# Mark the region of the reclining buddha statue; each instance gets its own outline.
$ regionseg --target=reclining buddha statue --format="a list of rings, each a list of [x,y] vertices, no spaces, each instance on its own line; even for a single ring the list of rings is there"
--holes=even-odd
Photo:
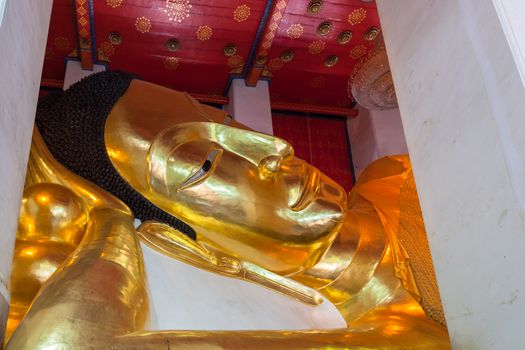
[[[406,156],[385,157],[367,168],[349,194],[320,171],[294,156],[292,145],[278,138],[251,131],[220,110],[196,102],[189,95],[151,84],[123,72],[105,72],[89,76],[66,91],[46,96],[39,102],[20,214],[10,285],[11,301],[6,344],[8,350],[104,349],[446,349],[450,347],[409,160]],[[348,325],[343,329],[311,330],[195,331],[187,330],[156,331],[149,329],[146,279],[140,241],[163,254],[208,271],[250,281],[315,306],[324,298],[334,304]],[[135,216],[143,223],[136,229],[134,225]]]

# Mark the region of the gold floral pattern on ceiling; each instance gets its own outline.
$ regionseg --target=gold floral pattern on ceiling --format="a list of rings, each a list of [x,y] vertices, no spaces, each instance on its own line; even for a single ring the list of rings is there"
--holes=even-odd
[[[268,69],[273,71],[281,69],[284,65],[284,63],[281,58],[274,58],[269,62],[268,67]]]
[[[367,13],[365,9],[364,8],[360,8],[358,9],[354,9],[348,16],[348,23],[351,25],[355,25],[361,23],[366,19]]]
[[[166,0],[166,4],[165,7],[164,12],[167,13],[168,17],[171,21],[174,21],[179,23],[190,16],[190,10],[192,6],[188,0]]]
[[[228,58],[227,63],[230,68],[232,69],[236,69],[243,66],[244,64],[244,62],[243,57],[237,54],[234,55],[229,57]]]
[[[326,87],[327,80],[325,77],[321,76],[317,76],[312,79],[310,83],[310,87],[317,89],[323,88]]]
[[[300,38],[303,33],[304,29],[302,25],[300,24],[292,24],[287,30],[286,32],[288,37],[292,39],[296,39]]]
[[[324,50],[326,44],[324,41],[320,40],[315,40],[308,46],[308,50],[312,55],[318,54]]]
[[[106,0],[107,5],[113,8],[117,8],[121,6],[123,1],[124,0]]]
[[[111,61],[110,57],[115,53],[115,47],[109,42],[105,41],[99,46],[98,53],[98,58],[100,61],[109,62]]]
[[[62,51],[66,51],[70,49],[70,45],[69,41],[66,37],[60,36],[59,36],[54,39],[54,44],[56,48]]]
[[[149,32],[151,28],[151,21],[147,17],[141,16],[136,19],[135,24],[136,30],[143,34]]]
[[[263,69],[261,76],[266,77],[272,78],[273,76],[273,74],[267,69]]]
[[[362,45],[357,45],[359,46],[356,46],[350,50],[349,57],[353,59],[358,59],[362,57],[366,54],[367,50],[366,46]]]
[[[234,20],[238,22],[242,22],[246,21],[249,17],[251,13],[250,11],[250,7],[245,4],[244,4],[237,6],[238,7],[234,10],[234,14],[233,16]]]
[[[201,25],[203,26],[199,26],[196,32],[196,36],[198,40],[202,41],[206,41],[210,39],[213,34],[213,32],[212,28],[206,25]]]
[[[175,57],[167,57],[164,62],[163,64],[165,69],[171,71],[172,71],[178,68],[180,61],[180,59]]]

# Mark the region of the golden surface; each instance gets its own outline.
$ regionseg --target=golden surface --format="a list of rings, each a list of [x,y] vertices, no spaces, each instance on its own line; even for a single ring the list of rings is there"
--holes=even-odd
[[[36,130],[33,140],[10,285],[12,296],[8,331],[11,335],[6,349],[382,349],[449,349],[447,329],[427,318],[419,302],[424,296],[420,294],[406,252],[397,236],[401,208],[419,208],[417,197],[400,194],[410,170],[408,158],[383,158],[365,171],[348,198],[337,185],[306,163],[294,157],[291,146],[280,139],[219,124],[227,120],[223,112],[199,104],[184,94],[135,80],[128,91],[114,107],[106,124],[106,145],[113,165],[133,187],[156,205],[191,224],[198,233],[197,241],[192,241],[164,224],[147,221],[135,232],[132,214],[122,202],[90,183],[66,170],[53,159]],[[139,237],[160,252],[207,270],[255,282],[312,304],[319,302],[318,295],[296,282],[315,288],[335,304],[348,323],[348,329],[321,331],[147,331],[148,302]],[[291,276],[295,282],[280,276]]]
[[[199,241],[204,241],[231,255],[240,257],[283,275],[292,275],[314,264],[332,243],[344,218],[346,194],[342,188],[315,168],[294,156],[292,147],[283,140],[270,136],[221,124],[225,116],[224,112],[199,104],[187,95],[135,80],[128,91],[113,108],[106,123],[105,141],[111,161],[126,181],[157,206],[183,220],[196,230]],[[177,105],[177,112],[163,107]],[[203,171],[205,162],[210,165],[208,171]]]

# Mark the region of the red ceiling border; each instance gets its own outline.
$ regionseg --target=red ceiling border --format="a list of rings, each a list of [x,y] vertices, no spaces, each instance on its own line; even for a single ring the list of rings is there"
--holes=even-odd
[[[91,0],[73,0],[74,2],[78,39],[79,56],[81,63],[82,69],[89,70],[93,70],[94,44],[92,38],[92,4]]]
[[[257,82],[261,76],[264,69],[267,58],[277,31],[284,14],[286,8],[288,4],[288,0],[278,0],[273,3],[270,15],[270,20],[266,22],[263,32],[262,40],[259,43],[256,50],[255,57],[245,80],[247,86],[256,86]]]

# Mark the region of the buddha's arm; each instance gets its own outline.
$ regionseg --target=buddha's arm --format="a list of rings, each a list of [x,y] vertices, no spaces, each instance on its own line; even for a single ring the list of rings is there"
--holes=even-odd
[[[21,322],[7,345],[7,350],[38,349],[93,349],[107,343],[112,336],[132,332],[143,328],[147,317],[147,299],[140,247],[135,235],[131,217],[120,211],[110,208],[98,208],[91,211],[88,227],[81,243],[48,281],[36,297],[25,317]]]
[[[35,232],[30,234],[17,232],[17,240],[23,243],[21,254],[15,256],[10,283],[20,280],[20,287],[26,292],[24,285],[28,278],[42,273],[42,268],[46,268],[45,284],[36,296],[32,290],[26,291],[31,294],[23,296],[33,301],[31,307],[22,322],[17,326],[18,320],[24,315],[10,315],[11,326],[17,330],[9,342],[8,349],[39,349],[68,337],[83,337],[86,331],[99,327],[102,333],[115,328],[128,331],[141,329],[147,312],[146,295],[144,288],[145,281],[140,250],[133,225],[133,216],[124,204],[103,190],[63,168],[50,154],[36,129],[33,137],[26,182],[26,191],[31,198],[47,204],[40,207],[38,212],[29,212],[21,216],[20,223],[26,219]],[[73,218],[68,227],[57,233],[57,228],[66,222],[53,223],[53,215],[64,216],[63,207],[53,208],[49,203],[62,203],[72,201],[85,210],[88,221],[87,226],[77,227],[80,221]],[[48,250],[54,244],[64,253],[58,256],[56,250]],[[49,266],[47,259],[56,259],[54,266]],[[24,247],[28,244],[31,251],[24,255]],[[41,251],[49,256],[42,257],[33,253]],[[22,261],[22,254],[32,261]],[[39,230],[51,225],[55,229]],[[17,270],[16,266],[24,267]],[[16,303],[16,297],[11,300]]]

